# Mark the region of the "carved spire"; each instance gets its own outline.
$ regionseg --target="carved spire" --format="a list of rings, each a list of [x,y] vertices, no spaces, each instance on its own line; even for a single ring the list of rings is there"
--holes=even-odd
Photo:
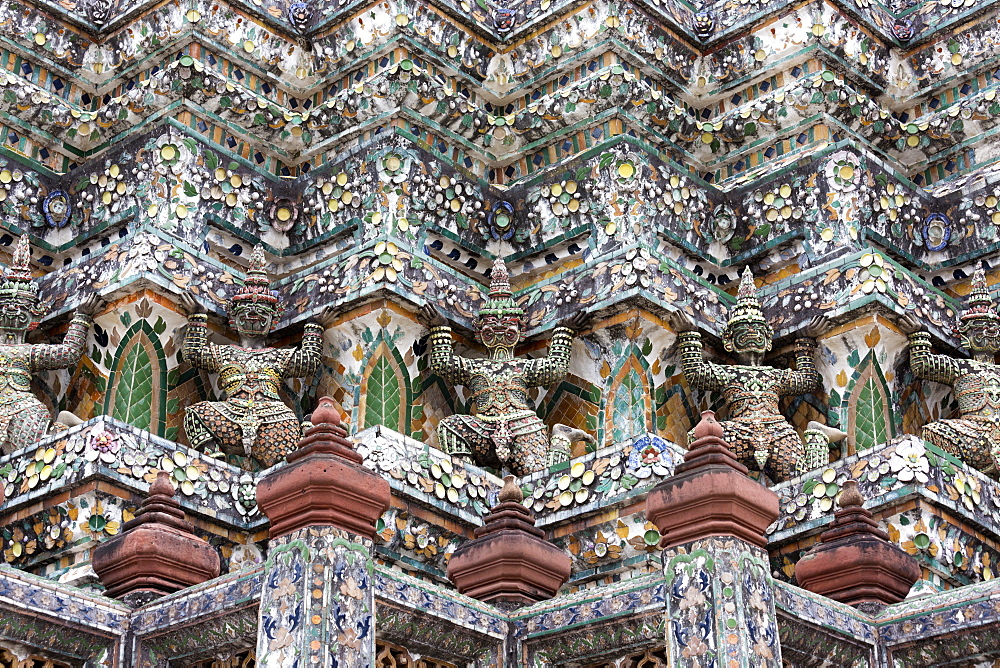
[[[490,273],[491,282],[488,297],[479,313],[480,317],[486,316],[507,317],[523,317],[523,311],[513,299],[508,270],[502,258],[498,257],[495,261]]]
[[[474,539],[458,547],[448,564],[447,575],[461,593],[484,601],[514,605],[527,605],[553,596],[568,579],[571,571],[571,559],[567,554],[544,539],[545,533],[536,527],[533,515],[522,503],[523,495],[514,477],[508,475],[498,498],[498,502],[483,519],[484,525],[474,530]]]
[[[24,234],[20,237],[14,250],[11,264],[0,286],[0,294],[5,299],[16,299],[21,296],[28,297],[33,299],[37,297],[38,287],[33,280],[30,263],[31,252],[28,235]]]
[[[694,431],[695,439],[673,476],[657,485],[646,497],[646,514],[649,521],[655,524],[663,537],[661,547],[667,548],[714,536],[732,536],[759,547],[767,547],[766,529],[779,515],[778,495],[747,476],[747,468],[738,462],[723,439],[724,431],[711,411],[705,411]]]
[[[122,598],[131,604],[142,604],[149,600],[205,581],[218,576],[220,571],[220,560],[217,551],[203,539],[194,535],[193,526],[187,521],[178,501],[174,498],[175,490],[166,472],[161,471],[150,487],[149,492],[132,520],[125,523],[121,534],[103,542],[95,549],[92,564],[109,597]]]
[[[767,325],[759,300],[757,290],[752,272],[748,266],[743,272],[737,296],[737,301],[731,312],[728,328],[740,322],[747,321],[759,322]]]
[[[984,268],[980,267],[974,273],[972,280],[972,289],[967,299],[967,306],[960,318],[963,324],[970,319],[987,317],[993,319],[1000,319],[995,311],[993,298],[987,285]]]
[[[259,244],[253,250],[250,257],[250,264],[245,281],[231,298],[231,307],[235,306],[241,302],[261,302],[270,305],[272,309],[277,310],[278,298],[270,289],[270,280],[266,268],[266,258],[262,248]]]
[[[332,526],[371,539],[375,533],[376,522],[389,507],[391,498],[389,483],[362,465],[363,459],[353,448],[340,421],[340,415],[332,398],[322,397],[310,418],[311,426],[299,443],[299,449],[287,456],[288,465],[275,467],[258,482],[256,496],[259,509],[270,520],[270,535],[271,539],[311,526]]]
[[[20,281],[32,281],[32,275],[30,265],[30,259],[31,253],[28,235],[25,234],[20,237],[14,250],[12,263],[8,275],[9,279]]]

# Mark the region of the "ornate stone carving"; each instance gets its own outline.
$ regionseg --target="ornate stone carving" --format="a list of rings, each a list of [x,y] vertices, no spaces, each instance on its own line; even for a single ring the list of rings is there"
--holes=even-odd
[[[271,292],[262,250],[258,247],[251,254],[251,264],[245,283],[232,297],[228,306],[231,324],[240,335],[240,346],[208,343],[207,317],[189,294],[182,296],[182,307],[189,313],[183,351],[184,359],[193,366],[218,374],[225,400],[217,402],[205,401],[188,407],[184,421],[184,429],[191,446],[228,459],[251,470],[268,468],[296,449],[301,433],[299,422],[295,414],[280,398],[279,385],[283,379],[309,376],[319,368],[322,345],[322,327],[314,323],[306,323],[301,346],[295,349],[279,349],[265,346],[265,339],[279,313],[277,297]]]
[[[491,284],[489,296],[479,314],[478,337],[490,352],[489,359],[472,359],[454,355],[450,327],[433,305],[424,306],[424,314],[431,326],[429,368],[448,382],[469,387],[477,409],[477,415],[450,415],[438,423],[439,440],[444,450],[454,455],[471,459],[481,466],[508,469],[516,475],[525,475],[567,458],[568,453],[562,431],[557,447],[550,447],[544,423],[538,418],[528,399],[528,387],[551,385],[563,377],[569,368],[573,333],[583,322],[583,316],[579,315],[555,329],[547,357],[532,359],[514,358],[514,347],[520,341],[523,310],[513,301],[506,265],[498,258],[491,271]]]
[[[900,326],[909,333],[911,369],[917,377],[950,385],[958,402],[960,417],[929,423],[923,427],[921,435],[923,439],[958,457],[970,465],[994,477],[1000,476],[1000,366],[994,363],[995,355],[1000,349],[1000,319],[986,284],[985,273],[981,268],[975,272],[966,310],[960,317],[958,328],[962,343],[972,355],[972,359],[959,359],[931,353],[930,336],[912,316],[905,317]]]
[[[775,368],[762,365],[762,358],[772,347],[773,331],[762,313],[749,267],[743,274],[737,300],[723,334],[725,350],[735,354],[741,363],[737,365],[722,365],[703,361],[701,336],[687,316],[679,312],[671,315],[671,324],[677,330],[682,369],[690,386],[707,391],[720,391],[729,404],[730,420],[722,422],[725,439],[740,462],[749,468],[763,471],[777,481],[787,480],[808,468],[825,462],[814,455],[806,462],[803,441],[780,412],[778,404],[780,396],[805,394],[821,388],[821,378],[814,365],[815,336],[826,326],[823,318],[814,319],[795,343],[796,370]]]
[[[70,413],[62,412],[54,425],[49,410],[35,397],[30,388],[31,374],[36,371],[61,369],[75,366],[82,357],[93,315],[101,307],[101,301],[95,294],[82,302],[71,322],[61,344],[25,344],[26,332],[38,326],[34,319],[43,313],[38,304],[38,288],[33,281],[30,268],[30,250],[28,238],[25,234],[18,242],[10,269],[0,287],[0,435],[3,453],[7,454],[32,444],[47,433],[52,425],[56,430],[81,421]]]

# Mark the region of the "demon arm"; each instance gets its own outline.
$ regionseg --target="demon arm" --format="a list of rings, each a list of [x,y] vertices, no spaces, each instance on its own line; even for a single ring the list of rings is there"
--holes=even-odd
[[[61,344],[44,344],[32,345],[30,349],[30,361],[29,366],[32,371],[61,369],[75,366],[80,360],[84,352],[89,330],[93,321],[90,316],[77,313],[72,320]]]
[[[554,330],[547,357],[529,360],[525,367],[525,379],[528,386],[548,386],[563,378],[568,372],[572,348],[573,330],[569,328],[560,326]]]
[[[453,385],[466,385],[471,375],[472,360],[461,357],[453,353],[452,330],[448,325],[431,327],[430,339],[429,370]]]
[[[217,372],[220,366],[218,361],[217,346],[208,341],[207,315],[199,313],[188,316],[188,322],[184,339],[183,350],[183,360],[194,367],[204,369],[210,372]]]
[[[681,365],[685,378],[690,386],[705,391],[716,391],[721,389],[725,383],[726,375],[725,367],[704,361],[703,356],[703,346],[700,333],[696,331],[685,331],[678,334],[678,346]]]
[[[919,378],[952,385],[961,372],[958,362],[950,357],[931,353],[930,334],[924,330],[909,334],[910,363],[913,373]]]
[[[779,394],[796,396],[816,391],[822,386],[822,378],[815,366],[814,354],[817,345],[814,339],[808,338],[800,338],[795,343],[795,351],[796,370],[785,370],[782,375],[781,384],[777,389]]]
[[[297,378],[311,376],[320,367],[323,344],[322,335],[324,327],[315,323],[307,323],[304,328],[303,337],[300,346],[289,354],[281,375],[286,378]]]

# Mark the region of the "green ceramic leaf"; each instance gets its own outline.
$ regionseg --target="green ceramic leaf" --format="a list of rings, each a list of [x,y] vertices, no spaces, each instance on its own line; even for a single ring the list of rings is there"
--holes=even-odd
[[[382,354],[375,362],[368,377],[364,423],[365,428],[377,425],[382,425],[396,431],[402,431],[399,418],[400,384],[393,368],[386,357]]]
[[[114,405],[110,415],[141,429],[149,429],[151,423],[153,399],[152,392],[154,367],[145,346],[137,343],[128,349],[124,360],[116,360],[116,388]]]
[[[609,397],[612,413],[612,443],[621,443],[646,432],[645,393],[642,380],[634,367],[622,380],[616,389]]]
[[[857,394],[855,409],[855,443],[858,451],[864,450],[889,440],[891,435],[885,408],[887,400],[887,395],[876,374],[871,372],[867,377]]]

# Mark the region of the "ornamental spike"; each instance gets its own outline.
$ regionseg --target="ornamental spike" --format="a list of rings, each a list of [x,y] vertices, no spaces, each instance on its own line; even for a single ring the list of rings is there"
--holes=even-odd
[[[983,268],[979,267],[974,273],[972,280],[972,288],[967,301],[967,307],[961,317],[962,321],[977,317],[987,316],[996,318],[993,299],[987,284],[985,272]]]
[[[491,282],[489,297],[492,299],[511,296],[511,290],[508,271],[504,261],[501,257],[497,257],[490,272]]]
[[[262,246],[258,245],[253,250],[250,257],[250,264],[245,281],[235,292],[231,300],[231,307],[241,302],[263,302],[271,305],[273,309],[277,309],[278,299],[272,292],[270,288],[270,280],[266,268],[266,259]]]
[[[508,317],[522,317],[524,312],[513,299],[508,270],[502,258],[497,257],[490,272],[491,283],[488,297],[479,313],[480,318],[485,316]]]
[[[735,305],[731,311],[728,327],[742,321],[755,321],[767,324],[762,311],[758,296],[753,274],[747,266],[742,275]]]
[[[30,282],[32,278],[30,263],[31,250],[28,235],[24,234],[19,239],[15,248],[8,278],[13,280]]]

